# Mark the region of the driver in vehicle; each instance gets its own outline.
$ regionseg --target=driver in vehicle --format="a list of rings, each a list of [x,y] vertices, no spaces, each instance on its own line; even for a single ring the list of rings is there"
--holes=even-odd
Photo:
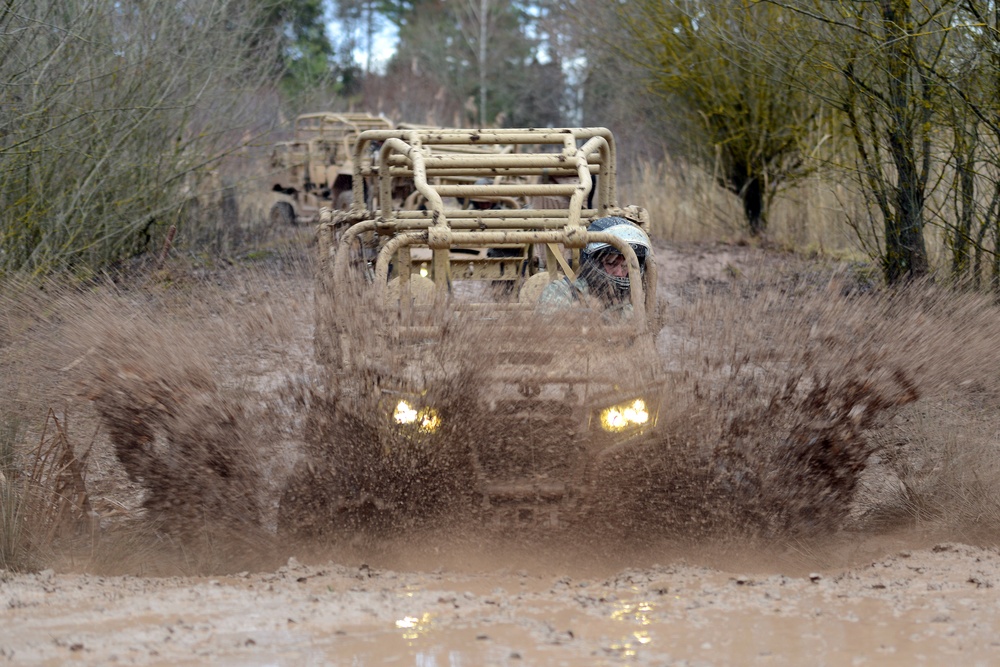
[[[591,242],[581,251],[580,270],[574,281],[567,277],[549,283],[539,297],[538,305],[541,310],[552,310],[584,306],[607,312],[620,312],[624,314],[631,312],[630,289],[626,258],[616,249],[606,242]],[[653,252],[648,236],[638,225],[622,217],[610,216],[595,220],[588,227],[588,232],[605,232],[615,235],[630,245],[636,254],[641,269],[644,274],[646,258]]]

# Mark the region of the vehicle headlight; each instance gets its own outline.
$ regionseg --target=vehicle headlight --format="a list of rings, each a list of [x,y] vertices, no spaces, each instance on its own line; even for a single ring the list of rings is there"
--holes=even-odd
[[[618,432],[627,429],[644,425],[649,421],[650,417],[645,401],[641,399],[637,399],[631,402],[610,407],[601,411],[599,416],[601,428],[609,432]]]
[[[395,407],[393,414],[393,419],[397,424],[404,425],[414,425],[420,432],[433,433],[440,427],[441,420],[436,411],[432,408],[426,407],[419,409],[415,408],[407,400],[400,400]]]

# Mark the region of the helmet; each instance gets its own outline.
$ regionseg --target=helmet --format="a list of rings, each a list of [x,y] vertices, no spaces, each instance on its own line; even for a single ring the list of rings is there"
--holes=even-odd
[[[637,224],[618,216],[608,216],[593,221],[588,227],[588,232],[604,232],[612,234],[629,244],[637,256],[641,271],[645,266],[645,260],[652,250],[648,236]],[[612,288],[620,296],[626,294],[630,286],[629,278],[613,276],[603,269],[602,257],[610,252],[620,252],[608,242],[591,242],[581,252],[581,263],[588,275],[596,278]]]

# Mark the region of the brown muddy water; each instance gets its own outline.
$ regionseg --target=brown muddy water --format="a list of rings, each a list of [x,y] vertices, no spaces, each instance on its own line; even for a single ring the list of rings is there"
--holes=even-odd
[[[487,524],[452,499],[456,488],[434,478],[434,504],[419,497],[406,508],[434,520],[387,522],[378,530],[294,540],[277,529],[279,498],[295,466],[366,442],[366,419],[343,420],[317,444],[314,411],[329,404],[331,385],[312,357],[313,282],[300,259],[199,275],[175,266],[143,288],[7,289],[1,321],[5,417],[18,416],[21,462],[39,442],[51,407],[78,457],[86,456],[87,527],[38,544],[27,572],[0,571],[0,658],[19,664],[435,665],[637,664],[731,665],[995,664],[1000,659],[997,531],[1000,521],[996,405],[1000,396],[1000,316],[991,301],[925,286],[894,294],[875,293],[847,267],[811,263],[742,248],[660,248],[666,322],[651,360],[622,356],[622,372],[638,364],[660,364],[671,381],[653,445],[609,467],[601,480],[600,508],[570,529],[555,532],[514,524]],[[468,370],[438,394],[439,405],[463,405],[488,354],[471,355],[440,358]],[[489,348],[489,332],[479,331],[472,344]],[[395,483],[369,474],[373,490]]]

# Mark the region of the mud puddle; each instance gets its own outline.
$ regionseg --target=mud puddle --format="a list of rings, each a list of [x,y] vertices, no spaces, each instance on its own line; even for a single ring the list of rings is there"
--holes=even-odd
[[[8,578],[2,590],[4,630],[0,650],[17,664],[226,664],[231,665],[368,664],[429,665],[618,664],[907,665],[957,660],[962,664],[993,664],[999,656],[997,595],[989,586],[1000,574],[997,551],[944,544],[928,550],[898,553],[860,568],[801,576],[736,574],[684,565],[624,570],[611,577],[597,580],[494,571],[465,574],[406,572],[337,565],[307,566],[294,561],[270,574],[241,574],[234,577],[155,580],[42,573]]]

